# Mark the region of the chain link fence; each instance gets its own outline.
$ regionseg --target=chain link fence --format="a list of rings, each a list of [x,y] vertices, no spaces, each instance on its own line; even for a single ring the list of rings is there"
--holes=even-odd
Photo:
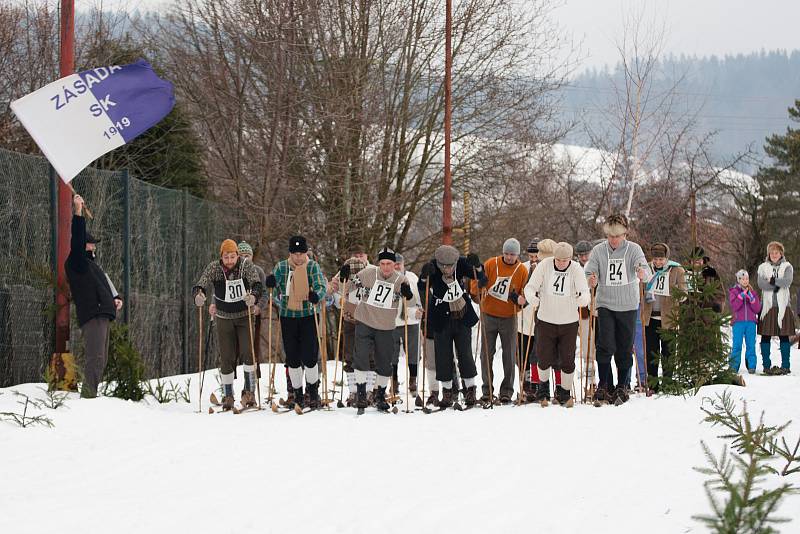
[[[197,361],[191,356],[197,348],[197,316],[189,297],[191,288],[205,265],[216,258],[216,248],[222,239],[241,235],[236,218],[224,217],[219,205],[192,196],[185,192],[158,187],[128,176],[127,172],[109,172],[89,168],[73,180],[73,187],[85,198],[94,218],[87,221],[90,233],[101,239],[97,252],[97,261],[108,274],[126,302],[126,309],[118,315],[118,320],[127,320],[134,345],[143,356],[148,376],[155,377],[196,371]],[[41,380],[54,348],[54,333],[56,180],[46,159],[0,149],[0,387]],[[71,325],[70,348],[80,339],[73,308]]]

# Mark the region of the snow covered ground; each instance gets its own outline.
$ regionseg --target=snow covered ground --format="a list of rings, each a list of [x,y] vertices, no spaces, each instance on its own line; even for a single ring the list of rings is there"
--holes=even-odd
[[[699,440],[707,440],[718,453],[724,443],[715,436],[721,432],[701,423],[700,400],[725,389],[717,386],[702,389],[700,396],[683,399],[634,396],[625,406],[596,408],[579,404],[573,409],[532,405],[462,412],[377,414],[372,410],[357,419],[353,409],[315,412],[301,416],[263,411],[238,415],[197,413],[197,403],[126,402],[110,398],[83,400],[73,397],[59,410],[35,410],[52,418],[55,428],[19,428],[8,422],[0,422],[0,532],[137,533],[145,532],[246,533],[456,532],[460,533],[571,532],[601,533],[639,530],[654,533],[705,532],[690,516],[710,510],[703,489],[703,476],[691,468],[705,464]],[[765,410],[768,423],[796,420],[787,433],[794,440],[800,431],[799,375],[781,377],[747,376],[748,388],[733,388],[735,398],[746,398],[753,414]],[[28,384],[0,390],[0,411],[17,410],[15,391],[42,398],[41,384]],[[794,520],[780,531],[800,532],[800,495],[784,501],[780,514]],[[206,377],[203,408],[216,381],[210,372]],[[796,350],[793,364],[800,365]]]

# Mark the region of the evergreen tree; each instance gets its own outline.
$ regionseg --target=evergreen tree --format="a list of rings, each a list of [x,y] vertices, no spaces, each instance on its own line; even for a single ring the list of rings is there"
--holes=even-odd
[[[800,162],[800,130],[789,127],[784,135],[773,135],[767,138],[764,150],[774,161],[772,166],[760,169],[756,177],[762,194],[767,219],[766,224],[771,240],[781,241],[786,247],[786,256],[796,258],[800,250],[800,227],[796,223],[800,214]],[[800,100],[795,100],[794,106],[788,109],[791,121],[800,123]]]
[[[691,264],[686,267],[687,290],[683,290],[676,286],[672,290],[672,296],[681,304],[672,308],[671,318],[676,328],[672,330],[663,330],[662,335],[672,345],[673,353],[671,359],[674,375],[670,378],[663,378],[659,391],[666,394],[679,395],[696,392],[704,385],[737,383],[738,375],[730,370],[728,337],[723,331],[730,323],[730,314],[717,312],[709,305],[721,289],[720,282],[715,280],[706,280],[699,269],[692,270]]]

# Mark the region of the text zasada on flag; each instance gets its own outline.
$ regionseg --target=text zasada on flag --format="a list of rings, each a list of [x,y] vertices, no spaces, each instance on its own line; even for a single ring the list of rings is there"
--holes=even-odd
[[[57,80],[11,103],[11,108],[63,180],[69,182],[95,159],[112,150],[129,142],[156,124],[172,110],[175,102],[173,84],[158,77],[148,62],[141,59],[132,64],[101,67],[77,73]]]

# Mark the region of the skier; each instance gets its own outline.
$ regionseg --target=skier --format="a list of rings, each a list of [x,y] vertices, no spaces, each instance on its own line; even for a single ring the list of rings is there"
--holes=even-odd
[[[581,341],[580,352],[580,356],[581,360],[584,364],[588,361],[588,365],[586,370],[588,383],[594,385],[594,362],[588,360],[588,356],[590,351],[589,337],[590,321],[590,306],[580,307],[579,336]],[[587,241],[579,241],[575,246],[575,251],[577,260],[581,268],[585,268],[587,262],[592,249],[592,244]]]
[[[392,250],[385,246],[378,255],[378,266],[367,267],[358,272],[347,286],[345,292],[360,291],[360,300],[355,309],[355,342],[354,363],[357,393],[356,404],[360,414],[367,406],[367,374],[370,370],[369,357],[373,350],[377,375],[376,380],[377,387],[373,400],[378,411],[388,411],[390,406],[386,400],[386,388],[392,373],[395,323],[401,296],[407,301],[413,300],[414,295],[405,276],[395,270],[396,255]]]
[[[262,295],[258,302],[252,308],[252,314],[254,317],[254,349],[257,362],[261,363],[261,339],[262,311],[268,311],[268,297],[267,292],[262,290]],[[245,261],[252,263],[257,272],[263,288],[265,288],[266,274],[263,268],[253,262],[253,250],[251,245],[242,240],[237,246],[240,257]],[[260,379],[260,369],[256,369],[258,370]],[[245,363],[251,362],[247,360]]]
[[[320,408],[319,393],[318,341],[315,310],[317,305],[326,295],[327,285],[319,264],[315,261],[309,259],[307,240],[299,235],[289,238],[289,257],[279,262],[275,267],[273,273],[267,276],[266,285],[274,293],[274,300],[278,303],[282,338],[288,368],[295,407],[295,411],[301,410],[305,403],[303,391],[304,371],[310,409]]]
[[[535,393],[535,388],[531,380],[531,368],[536,361],[535,342],[535,309],[529,305],[525,305],[517,314],[517,328],[518,344],[524,373],[523,380],[523,401],[527,402],[533,400]],[[538,245],[539,239],[535,238],[529,243],[527,250],[529,259],[524,264],[528,272],[528,282],[538,262]]]
[[[504,376],[498,393],[501,404],[510,404],[514,389],[515,363],[517,346],[516,325],[516,315],[518,308],[525,305],[525,298],[522,294],[528,275],[527,268],[519,261],[520,243],[514,238],[509,238],[503,244],[502,255],[488,259],[484,264],[484,271],[488,280],[488,288],[481,304],[485,341],[483,345],[484,352],[482,361],[486,363],[482,369],[483,393],[482,402],[495,402],[489,398],[490,384],[490,374],[498,336],[501,342]]]
[[[642,305],[642,318],[645,328],[648,382],[653,385],[654,390],[659,390],[658,371],[660,360],[663,378],[669,380],[672,376],[673,367],[670,359],[672,352],[671,343],[662,337],[662,331],[675,329],[672,318],[673,309],[679,305],[679,300],[673,297],[672,290],[676,287],[685,292],[687,287],[684,268],[678,263],[669,259],[670,249],[666,243],[656,243],[649,248],[652,260],[650,266],[654,276],[645,284],[644,291],[645,301]]]
[[[596,356],[599,382],[594,396],[595,404],[599,405],[611,401],[618,405],[628,401],[632,366],[633,362],[631,353],[640,298],[638,280],[649,280],[649,269],[641,246],[626,239],[629,227],[628,218],[621,214],[612,214],[605,219],[603,229],[606,239],[594,247],[584,269],[591,288],[597,287],[596,304],[598,313],[596,332]],[[617,388],[614,385],[611,362],[613,356],[617,369]]]
[[[428,307],[426,321],[426,328],[428,335],[433,337],[436,371],[436,379],[442,383],[442,397],[438,404],[442,410],[454,404],[453,388],[454,365],[453,351],[454,345],[461,377],[466,387],[465,403],[469,408],[477,403],[475,378],[477,371],[472,352],[471,328],[479,322],[463,279],[477,279],[481,288],[487,283],[484,268],[476,254],[470,254],[467,258],[461,257],[457,249],[448,245],[442,245],[436,249],[433,260],[425,264],[420,275],[418,286],[420,293],[424,294],[427,286]]]
[[[796,334],[794,316],[790,307],[790,289],[793,279],[793,267],[785,258],[784,246],[780,242],[774,241],[768,244],[766,260],[758,267],[758,284],[762,292],[762,308],[758,326],[758,333],[761,337],[760,344],[764,374],[773,375],[782,375],[790,373],[790,345],[789,336]],[[770,354],[771,350],[771,340],[772,336],[778,336],[780,341],[781,367],[771,366]]]
[[[83,216],[84,200],[79,194],[73,197],[74,212],[71,223],[71,249],[64,266],[84,343],[84,375],[80,394],[82,398],[96,398],[98,385],[102,379],[108,358],[110,322],[116,318],[116,312],[122,308],[123,302],[110,279],[95,261],[96,246],[99,241],[86,231],[86,221]]]
[[[218,343],[221,364],[220,371],[223,394],[222,405],[224,412],[234,408],[233,381],[237,360],[244,362],[244,388],[241,393],[240,402],[246,408],[256,406],[254,391],[256,379],[255,371],[250,352],[249,309],[255,305],[262,293],[261,280],[252,262],[245,262],[239,255],[236,242],[230,239],[225,239],[220,246],[220,259],[207,265],[193,289],[195,305],[202,308],[206,301],[206,288],[212,287],[213,301],[209,308],[209,313],[215,317]]]
[[[572,246],[564,242],[559,242],[554,249],[554,257],[545,259],[538,265],[525,288],[526,297],[537,310],[537,321],[538,329],[536,338],[538,361],[537,366],[539,375],[542,379],[536,388],[535,399],[545,406],[550,399],[550,386],[548,378],[551,367],[561,370],[561,384],[556,386],[555,395],[557,403],[570,407],[575,403],[571,396],[575,365],[575,352],[579,323],[579,308],[588,305],[590,298],[589,289],[583,271],[578,263],[572,260],[573,254]]]

